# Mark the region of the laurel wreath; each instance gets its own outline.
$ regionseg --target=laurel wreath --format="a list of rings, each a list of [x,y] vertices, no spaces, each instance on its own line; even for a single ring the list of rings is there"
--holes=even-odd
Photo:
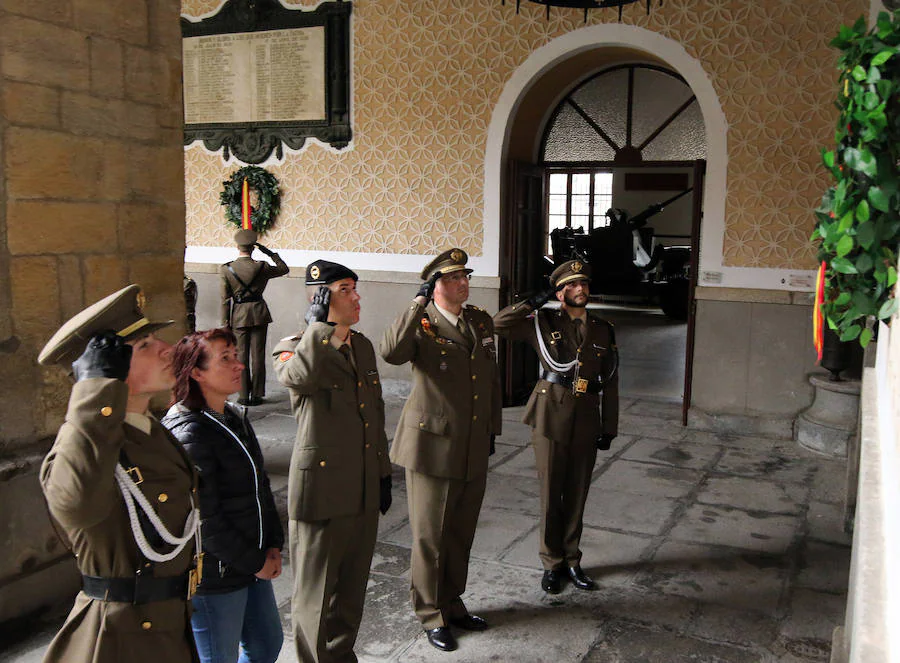
[[[280,199],[279,184],[277,178],[263,168],[256,166],[245,166],[233,173],[230,179],[224,182],[219,198],[221,205],[225,206],[225,214],[227,221],[235,225],[239,228],[242,226],[241,209],[243,180],[246,179],[250,188],[255,189],[258,195],[258,205],[251,208],[251,228],[261,235],[265,234],[274,224],[280,209]]]

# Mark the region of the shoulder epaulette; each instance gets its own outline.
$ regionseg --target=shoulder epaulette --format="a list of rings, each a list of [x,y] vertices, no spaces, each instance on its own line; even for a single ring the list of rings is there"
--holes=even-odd
[[[469,304],[465,306],[469,309],[470,309],[482,312],[486,312],[485,310],[475,305]]]

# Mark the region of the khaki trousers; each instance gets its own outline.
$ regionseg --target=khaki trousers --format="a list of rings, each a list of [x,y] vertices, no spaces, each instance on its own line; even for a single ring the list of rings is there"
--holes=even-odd
[[[246,366],[242,376],[240,399],[261,398],[265,397],[266,375],[266,359],[265,355],[267,331],[268,324],[249,327],[241,327],[233,329],[237,342],[238,360]]]
[[[299,661],[303,663],[357,663],[357,658],[353,650],[362,618],[365,595],[377,533],[378,515],[376,510],[356,516],[342,517],[316,522],[289,520],[289,535],[291,562],[293,573],[293,590],[291,607],[294,640]]]
[[[467,610],[461,598],[466,586],[469,557],[486,485],[486,473],[471,481],[454,480],[426,475],[406,469],[406,480],[410,522],[412,531],[411,598],[416,615],[427,630],[447,625],[448,621],[466,615]]]
[[[534,432],[532,439],[541,492],[540,545],[539,555],[544,569],[549,570],[578,565],[581,558],[580,541],[583,528],[583,515],[597,453],[596,440],[588,438],[560,444]]]

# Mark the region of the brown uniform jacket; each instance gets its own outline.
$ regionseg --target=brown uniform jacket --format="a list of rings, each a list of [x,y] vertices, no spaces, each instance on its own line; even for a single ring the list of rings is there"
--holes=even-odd
[[[271,265],[265,261],[258,261],[246,256],[242,256],[220,268],[222,279],[222,318],[224,325],[234,328],[266,325],[273,321],[266,303],[262,298],[262,294],[266,287],[268,280],[288,274],[289,268],[276,252],[270,256],[276,264]],[[250,291],[250,298],[256,301],[240,302],[238,296],[248,296],[245,287],[235,278],[235,274],[248,286]],[[234,274],[229,270],[229,266],[234,270]]]
[[[502,409],[499,374],[497,366],[493,324],[490,316],[479,308],[468,306],[460,313],[474,337],[474,347],[470,348],[459,332],[431,303],[425,308],[414,301],[383,335],[379,350],[383,358],[391,364],[411,363],[414,379],[413,389],[403,409],[391,449],[391,461],[419,473],[450,479],[471,480],[487,471],[491,434],[500,435]]]
[[[607,384],[601,395],[588,393],[574,396],[572,388],[542,380],[538,381],[528,401],[523,421],[534,428],[537,433],[558,443],[568,443],[574,436],[596,438],[603,434],[617,435],[618,422],[618,371]],[[614,364],[614,337],[611,324],[588,314],[588,321],[583,341],[580,347],[583,365],[579,369],[579,376],[590,380],[608,376]],[[561,364],[573,360],[578,349],[574,325],[570,316],[562,310],[545,309],[539,312],[539,323],[545,346],[553,359]],[[497,334],[507,339],[524,341],[530,344],[538,354],[542,370],[551,370],[540,353],[535,332],[532,307],[523,302],[506,307],[494,317]],[[558,339],[553,338],[554,332],[558,333]]]
[[[95,377],[74,384],[66,418],[41,469],[41,482],[51,513],[70,538],[81,574],[106,577],[134,577],[142,558],[134,540],[126,507],[113,474],[123,448],[131,464],[139,467],[143,480],[139,487],[170,532],[180,537],[190,510],[192,492],[196,487],[196,474],[177,442],[159,422],[153,419],[149,436],[124,421],[128,390],[123,381]],[[186,663],[192,660],[193,644],[190,628],[189,603],[186,597],[140,605],[94,600],[79,592],[67,620],[46,653],[44,661],[66,663],[172,662]],[[153,564],[155,577],[183,575],[191,566],[194,549],[193,541],[172,561]]]
[[[351,345],[355,367],[329,342],[335,327],[322,322],[314,322],[300,335],[283,339],[274,348],[274,367],[279,381],[288,388],[298,428],[289,471],[288,512],[290,520],[317,521],[376,510],[379,505],[380,478],[391,474],[387,448],[384,406],[374,350],[370,341],[359,332],[352,331]]]

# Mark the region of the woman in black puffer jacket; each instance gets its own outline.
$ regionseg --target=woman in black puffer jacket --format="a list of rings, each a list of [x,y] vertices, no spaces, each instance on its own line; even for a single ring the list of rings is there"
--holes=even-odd
[[[175,403],[161,421],[182,444],[198,469],[203,557],[202,578],[193,602],[192,627],[202,663],[274,663],[282,646],[283,633],[271,582],[281,571],[284,536],[264,467],[261,450],[244,408],[225,400],[240,388],[243,365],[238,360],[234,334],[225,328],[189,334],[176,345],[172,360],[176,380]]]

